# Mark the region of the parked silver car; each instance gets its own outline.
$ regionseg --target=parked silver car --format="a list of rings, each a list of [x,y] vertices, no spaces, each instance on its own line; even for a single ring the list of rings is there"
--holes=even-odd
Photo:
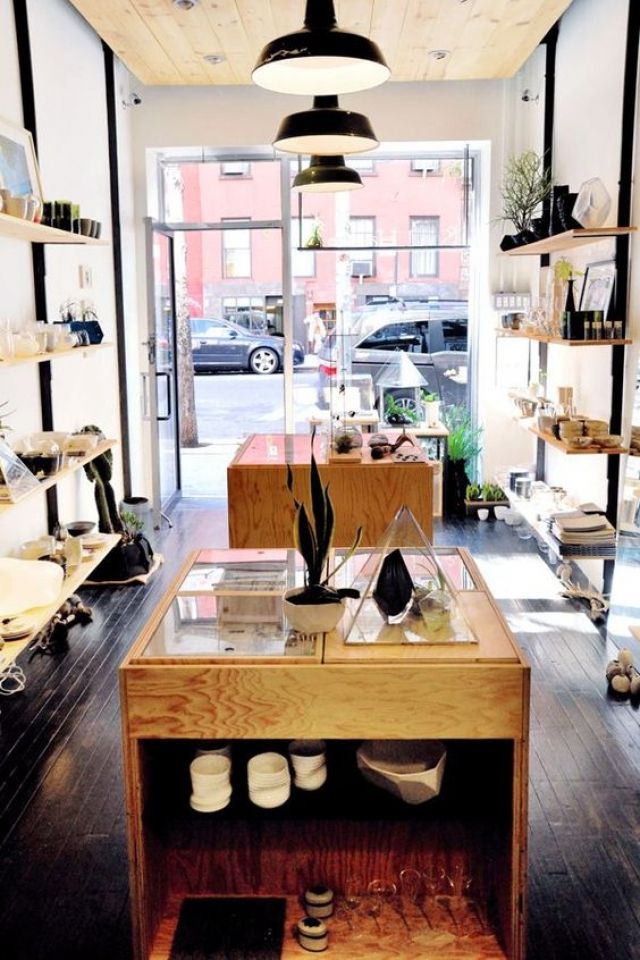
[[[194,368],[197,373],[220,369],[237,370],[266,375],[276,373],[282,368],[284,355],[284,337],[252,332],[226,320],[211,318],[191,318],[192,346]],[[294,341],[293,350],[293,362],[296,367],[304,362],[304,349],[300,343]]]

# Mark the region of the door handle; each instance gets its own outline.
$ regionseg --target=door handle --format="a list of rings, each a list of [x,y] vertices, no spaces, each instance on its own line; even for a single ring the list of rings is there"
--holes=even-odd
[[[165,422],[170,420],[172,415],[171,381],[171,374],[167,371],[162,371],[157,373],[156,374],[156,378],[165,377],[167,384],[167,413],[163,416],[158,415],[156,420]]]

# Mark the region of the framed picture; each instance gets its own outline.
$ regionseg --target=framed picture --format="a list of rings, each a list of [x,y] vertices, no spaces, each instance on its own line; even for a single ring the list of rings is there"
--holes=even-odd
[[[43,195],[39,169],[32,136],[28,130],[17,126],[0,117],[0,187],[10,190],[13,195],[20,196],[33,195],[42,203]]]
[[[587,265],[582,289],[579,309],[583,311],[602,310],[606,321],[611,303],[615,280],[615,260],[592,263]]]

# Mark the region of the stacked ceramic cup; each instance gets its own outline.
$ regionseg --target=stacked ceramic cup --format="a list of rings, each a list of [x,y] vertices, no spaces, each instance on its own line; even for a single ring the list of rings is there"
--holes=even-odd
[[[326,758],[326,743],[321,740],[296,740],[289,745],[289,754],[294,773],[295,786],[303,790],[311,791],[319,789],[325,782],[327,777]]]
[[[253,756],[247,763],[249,797],[255,805],[265,808],[273,808],[284,804],[290,796],[290,773],[286,757],[274,752],[268,752]]]
[[[222,809],[227,806],[230,800],[232,791],[230,780],[231,762],[228,756],[217,754],[205,754],[196,757],[190,764],[190,771],[192,787],[192,794],[190,798],[190,804],[193,809],[199,812],[214,812]]]

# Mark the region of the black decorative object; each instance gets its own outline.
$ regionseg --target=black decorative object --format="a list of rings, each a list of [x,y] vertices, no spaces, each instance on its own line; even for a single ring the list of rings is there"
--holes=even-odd
[[[564,201],[562,198],[567,196],[569,192],[569,185],[557,185],[552,188],[551,197],[550,224],[549,231],[549,235],[554,235],[565,231],[562,218],[564,211]]]
[[[561,225],[564,230],[570,230],[580,228],[581,224],[577,221],[573,219],[572,213],[577,197],[577,193],[572,193],[568,192],[558,197],[558,212]]]
[[[71,321],[69,325],[71,332],[86,332],[88,339],[89,345],[98,345],[103,339],[104,335],[101,327],[99,321],[95,320],[84,320],[80,321]]]
[[[572,313],[576,311],[575,301],[573,291],[573,286],[575,282],[575,278],[571,277],[567,281],[568,288],[564,308],[565,312]]]
[[[286,902],[284,898],[257,897],[253,898],[219,897],[187,898],[183,902],[171,949],[170,960],[279,960],[283,943]]]
[[[449,459],[446,463],[445,483],[443,491],[445,515],[463,517],[466,513],[465,496],[470,480],[466,470],[466,464],[464,460],[453,460]]]
[[[413,581],[403,557],[399,549],[394,549],[384,558],[372,596],[381,613],[388,619],[397,617],[403,613],[411,603],[414,588]]]

